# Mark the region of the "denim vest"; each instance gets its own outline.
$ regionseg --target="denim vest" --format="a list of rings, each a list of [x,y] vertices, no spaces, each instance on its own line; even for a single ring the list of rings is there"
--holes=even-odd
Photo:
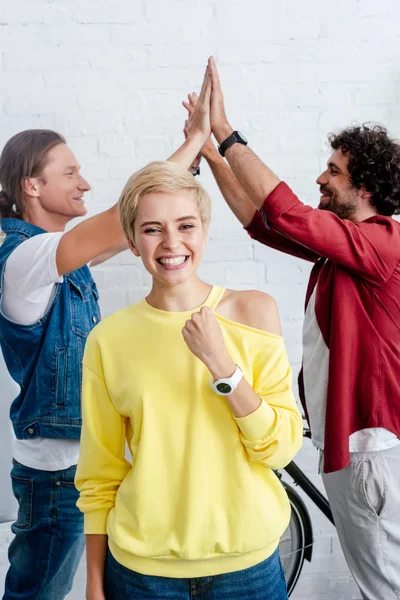
[[[80,402],[83,352],[87,336],[100,319],[97,288],[88,267],[85,266],[63,276],[63,283],[57,283],[53,299],[44,317],[30,326],[17,324],[4,317],[0,309],[0,344],[9,373],[20,386],[20,392],[11,405],[10,415],[17,439],[31,439],[37,437],[79,439],[81,426],[81,406]],[[29,238],[46,232],[42,229],[25,221],[7,218],[1,220],[1,229],[7,235],[0,249],[0,302],[5,265],[9,256],[18,246]]]

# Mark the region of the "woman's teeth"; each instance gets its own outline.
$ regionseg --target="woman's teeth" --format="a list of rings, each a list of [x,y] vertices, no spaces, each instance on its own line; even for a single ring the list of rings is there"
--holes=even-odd
[[[180,257],[168,258],[160,258],[159,261],[162,264],[166,266],[176,266],[181,264],[186,260],[186,256],[178,256]]]

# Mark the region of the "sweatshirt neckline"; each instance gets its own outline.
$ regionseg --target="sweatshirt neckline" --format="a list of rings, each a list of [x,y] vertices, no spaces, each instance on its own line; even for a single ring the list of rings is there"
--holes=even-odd
[[[225,291],[225,287],[216,286],[212,286],[209,294],[202,304],[187,311],[165,311],[154,307],[149,304],[145,297],[136,305],[142,313],[149,317],[151,317],[164,322],[180,321],[183,319],[188,319],[195,312],[200,310],[203,306],[207,306],[213,311],[220,301]]]

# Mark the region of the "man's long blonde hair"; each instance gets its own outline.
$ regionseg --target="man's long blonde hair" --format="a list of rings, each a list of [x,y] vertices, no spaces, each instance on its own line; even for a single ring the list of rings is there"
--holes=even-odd
[[[119,201],[119,213],[123,230],[128,240],[134,241],[134,226],[137,213],[139,200],[147,194],[156,192],[161,193],[184,191],[192,192],[197,206],[204,229],[208,230],[211,214],[211,201],[206,191],[190,172],[168,161],[155,161],[136,172],[130,177],[121,194]]]

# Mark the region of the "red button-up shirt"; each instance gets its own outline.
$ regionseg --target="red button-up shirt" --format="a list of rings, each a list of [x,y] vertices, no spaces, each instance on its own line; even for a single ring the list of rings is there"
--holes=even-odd
[[[329,370],[325,432],[325,473],[344,469],[350,462],[349,439],[350,434],[365,428],[383,427],[400,437],[400,224],[390,217],[378,215],[359,223],[341,219],[331,212],[312,208],[303,204],[285,183],[281,182],[266,199],[263,206],[246,229],[251,237],[268,246],[315,263],[311,273],[306,296],[306,306],[317,282],[315,311],[318,324],[329,350]],[[307,415],[307,405],[301,372],[299,378],[300,396]]]

